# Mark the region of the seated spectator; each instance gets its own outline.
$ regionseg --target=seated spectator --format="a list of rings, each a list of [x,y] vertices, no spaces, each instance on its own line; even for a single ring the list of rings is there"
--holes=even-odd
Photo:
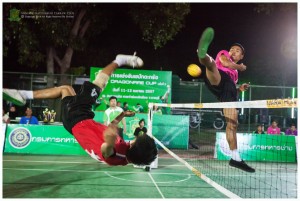
[[[139,122],[139,127],[136,128],[134,132],[134,136],[137,137],[140,135],[142,135],[146,133],[147,133],[147,128],[143,126],[145,126],[145,120],[143,119],[142,118]]]
[[[277,126],[278,124],[279,123],[275,120],[273,120],[271,125],[269,126],[267,130],[267,134],[280,134],[280,132],[281,132],[279,127]]]
[[[156,105],[154,105],[153,108],[153,114],[158,114],[162,115],[162,110]]]
[[[9,111],[9,115],[10,119],[14,119],[12,120],[16,119],[17,116],[18,118],[18,113],[16,107],[17,106],[11,105]]]
[[[3,123],[7,124],[10,123],[10,119],[8,113],[7,114],[3,108],[3,113],[2,117],[3,115],[2,119]]]
[[[125,102],[124,101],[122,109],[125,111],[129,110],[128,105],[128,104],[129,103]]]
[[[143,113],[144,111],[144,110],[143,106],[139,103],[137,103],[137,107],[133,106],[133,108],[135,113]]]
[[[257,125],[257,127],[256,131],[253,132],[256,134],[265,134],[265,132],[263,130],[263,126],[261,125]]]
[[[297,130],[295,124],[291,124],[290,128],[287,129],[285,133],[287,135],[292,135],[297,136]]]
[[[25,112],[26,115],[20,118],[22,119],[20,121],[19,124],[37,124],[39,123],[37,118],[36,117],[32,115],[32,109],[28,107],[27,108]]]

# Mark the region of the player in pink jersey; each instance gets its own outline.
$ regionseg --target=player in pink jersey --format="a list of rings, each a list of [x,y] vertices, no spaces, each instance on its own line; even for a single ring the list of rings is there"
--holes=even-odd
[[[118,132],[117,125],[124,116],[133,116],[134,112],[129,111],[123,112],[112,121],[108,126],[98,123],[93,120],[95,113],[91,110],[101,92],[105,87],[109,79],[109,76],[120,66],[126,65],[136,67],[140,67],[143,65],[143,61],[137,56],[123,55],[117,55],[116,59],[99,72],[93,82],[84,82],[78,94],[75,93],[74,89],[70,86],[66,85],[53,88],[45,89],[34,91],[29,91],[10,89],[3,89],[6,98],[19,103],[25,103],[27,99],[37,99],[62,98],[62,116],[63,126],[71,133],[86,152],[93,158],[98,161],[103,161],[110,165],[125,165],[129,163],[133,163],[137,165],[149,165],[157,157],[157,149],[154,140],[146,134],[138,136],[136,139],[128,143],[119,137],[117,133]]]
[[[233,44],[230,48],[229,52],[225,50],[220,51],[217,56],[215,61],[211,56],[210,57],[207,53],[208,48],[213,39],[214,35],[214,30],[209,27],[203,32],[199,42],[198,48],[197,52],[200,63],[206,67],[205,75],[204,80],[207,86],[212,93],[217,97],[219,101],[224,102],[232,102],[238,100],[238,92],[247,90],[249,88],[249,84],[242,84],[237,90],[236,85],[238,78],[238,70],[242,71],[246,70],[246,66],[243,63],[239,64],[237,63],[244,58],[245,51],[242,45],[238,43]],[[224,108],[223,110],[225,118],[227,123],[226,130],[226,138],[228,142],[230,149],[232,152],[232,156],[230,160],[229,165],[243,170],[249,172],[255,172],[255,169],[247,165],[241,158],[238,152],[237,147],[237,137],[236,135],[238,123],[238,111],[234,108]]]

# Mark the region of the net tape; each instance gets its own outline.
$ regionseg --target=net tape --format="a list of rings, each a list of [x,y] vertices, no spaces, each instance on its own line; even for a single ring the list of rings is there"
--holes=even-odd
[[[293,108],[297,107],[297,99],[271,99],[267,100],[259,100],[253,101],[233,102],[227,102],[207,103],[184,103],[176,104],[178,103],[173,104],[159,103],[149,103],[149,107],[151,107],[154,105],[163,107],[178,108]]]

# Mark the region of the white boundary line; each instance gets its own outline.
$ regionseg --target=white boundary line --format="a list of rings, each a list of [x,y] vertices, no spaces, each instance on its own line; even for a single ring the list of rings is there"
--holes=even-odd
[[[54,171],[61,172],[88,172],[99,172],[103,173],[108,172],[118,173],[129,174],[146,174],[146,172],[130,172],[114,171],[110,171],[92,170],[72,170],[68,169],[62,170],[51,169],[33,168],[29,169],[25,168],[3,168],[3,170],[15,170],[32,171],[51,171],[56,172]],[[155,173],[154,172],[151,174],[155,174],[172,175],[190,175],[192,174],[184,173],[163,173],[165,172]]]
[[[92,161],[90,162],[81,162],[77,161],[79,162],[73,161],[70,162],[66,161],[38,161],[22,160],[3,160],[3,162],[16,162],[31,163],[54,163],[69,164],[97,164],[106,165],[106,163],[101,162],[96,163]]]
[[[125,181],[140,183],[151,183],[154,181],[150,182],[146,181],[141,181],[126,179],[118,177],[112,175],[107,172],[104,172],[106,175],[112,178]],[[174,181],[169,181],[155,182],[158,183],[177,183],[186,181],[190,179],[191,178],[191,174],[185,174],[188,176],[185,178],[180,180]],[[132,174],[135,174],[135,172],[132,172]],[[119,172],[115,172],[113,173],[117,173]]]
[[[162,193],[157,185],[157,184],[150,173],[148,173],[148,174],[155,186],[162,197],[164,199],[165,199],[164,195]]]
[[[195,168],[191,166],[191,165],[181,158],[179,157],[174,153],[166,147],[158,140],[153,136],[152,137],[156,142],[158,144],[166,151],[172,156],[187,167],[189,169],[196,175],[203,180],[225,195],[230,198],[235,198],[233,199],[240,198],[242,197],[240,197],[222,186],[218,184],[203,174]]]
[[[90,162],[85,162],[73,161],[69,162],[65,161],[44,161],[26,160],[1,160],[4,162],[14,162],[31,163],[45,163],[68,164],[90,164],[99,165],[99,164],[103,165],[107,165],[106,163],[96,162],[95,164],[94,160]],[[281,167],[271,168],[273,167],[271,167],[263,168],[263,170],[283,170],[281,169],[294,170],[292,171],[296,170],[288,167],[287,168]],[[185,165],[181,163],[177,164],[167,164],[161,166],[172,167],[185,167]],[[222,169],[223,167],[218,166],[218,164],[215,165],[217,166],[213,166],[213,168]],[[174,158],[159,157],[159,158],[166,159],[174,160]],[[260,170],[261,168],[256,166],[256,170]],[[183,158],[181,159],[187,160],[191,159],[189,158]],[[258,162],[252,161],[249,162],[253,162],[257,163]],[[130,165],[134,165],[132,164],[127,164]],[[294,165],[297,167],[297,164]],[[263,163],[265,162],[261,162],[259,163]],[[226,162],[225,160],[224,162]]]

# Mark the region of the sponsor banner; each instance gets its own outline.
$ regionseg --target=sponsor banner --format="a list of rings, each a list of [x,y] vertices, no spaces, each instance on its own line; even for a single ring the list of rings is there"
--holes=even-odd
[[[295,136],[274,135],[262,134],[247,134],[237,133],[238,150],[243,160],[250,161],[262,161],[285,162],[296,162],[296,145]],[[229,147],[228,143],[226,139],[226,133],[222,132],[217,132],[216,137],[216,142],[215,147],[216,151],[217,159],[222,160],[229,160],[231,157],[231,151]]]
[[[288,108],[297,107],[297,99],[274,99],[272,100],[267,100],[267,107],[270,108]]]
[[[4,153],[11,153],[34,154],[53,154],[76,155],[85,155],[87,154],[81,147],[73,136],[61,125],[30,125],[8,124],[6,127],[5,144]],[[188,147],[189,126],[188,122],[189,120],[188,116],[184,116],[176,115],[178,116],[164,115],[155,115],[153,125],[153,135],[157,137],[163,144],[169,148],[187,149]],[[123,135],[126,142],[134,139],[134,132],[136,127],[138,127],[138,123],[140,119],[144,118],[147,126],[147,114],[137,114],[133,117],[126,117],[126,123],[127,131]],[[102,123],[103,112],[95,112],[95,121]],[[168,119],[168,121],[164,120]]]
[[[188,148],[189,130],[189,116],[185,115],[165,115],[153,114],[153,120],[152,131],[153,135],[167,147],[169,148],[186,149]],[[134,139],[134,133],[135,129],[139,126],[138,123],[140,119],[145,119],[145,125],[147,128],[148,120],[148,114],[137,113],[134,117],[126,117],[126,133],[123,133],[123,137],[125,141],[129,141]],[[95,115],[94,120],[100,123],[103,123],[103,116],[104,112],[95,111]]]
[[[26,125],[12,124],[8,124],[6,132],[6,139],[4,152],[9,153],[39,154],[53,154],[76,155],[86,155],[86,153],[81,147],[73,136],[69,132],[65,130],[63,126],[49,125]]]
[[[101,103],[98,107],[94,108],[96,111],[103,110],[107,109],[107,105],[111,96],[116,96],[121,103],[127,102],[129,106],[129,110],[134,110],[138,102],[144,108],[144,112],[148,112],[148,103],[152,102],[155,103],[162,103],[161,99],[167,91],[168,87],[172,86],[172,71],[158,71],[130,69],[117,69],[110,77],[106,87],[101,93],[99,97]],[[93,81],[97,75],[98,71],[102,69],[97,67],[91,67],[90,80]],[[166,103],[171,103],[171,92],[170,92]]]

